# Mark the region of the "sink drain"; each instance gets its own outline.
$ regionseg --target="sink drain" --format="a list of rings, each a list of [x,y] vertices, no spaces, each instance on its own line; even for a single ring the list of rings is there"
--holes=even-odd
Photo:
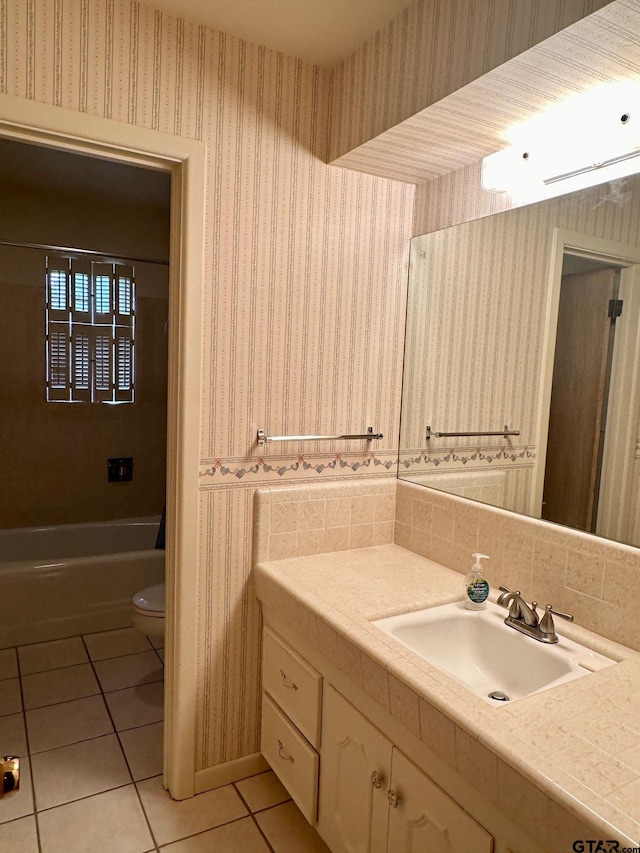
[[[505,702],[510,701],[510,697],[503,692],[498,690],[489,692],[488,697],[492,699]]]

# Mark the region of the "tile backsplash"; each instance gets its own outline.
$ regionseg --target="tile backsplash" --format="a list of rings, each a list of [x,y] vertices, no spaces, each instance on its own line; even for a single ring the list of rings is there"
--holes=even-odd
[[[473,562],[471,554],[477,550],[490,556],[485,573],[494,588],[501,584],[521,591],[528,601],[537,600],[541,607],[550,602],[556,609],[573,614],[577,624],[640,651],[640,620],[637,616],[636,592],[640,578],[640,550],[621,544],[536,519],[518,515],[480,503],[398,480],[397,485],[395,543],[459,572],[467,574]]]
[[[308,485],[257,489],[255,501],[255,518],[254,561],[282,559],[393,543],[397,481],[393,476]]]
[[[501,584],[521,591],[527,600],[573,614],[577,624],[640,652],[640,622],[634,593],[640,579],[640,550],[591,535],[390,477],[258,489],[255,500],[254,563],[395,543],[451,569],[465,574],[471,569],[473,552],[479,551],[490,556],[485,572],[494,590]]]

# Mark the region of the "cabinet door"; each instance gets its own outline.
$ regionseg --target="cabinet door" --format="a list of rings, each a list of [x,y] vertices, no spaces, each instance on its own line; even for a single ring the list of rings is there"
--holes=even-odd
[[[390,795],[388,850],[392,853],[473,853],[491,853],[493,846],[493,838],[461,808],[398,750],[393,749],[392,788]]]
[[[388,795],[392,745],[387,739],[334,689],[327,686],[324,698],[321,756],[318,831],[334,853],[385,853],[387,847]]]

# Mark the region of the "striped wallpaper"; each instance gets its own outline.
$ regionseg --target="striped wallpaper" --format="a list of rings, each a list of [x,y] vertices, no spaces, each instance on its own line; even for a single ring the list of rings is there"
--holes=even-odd
[[[511,1],[417,4],[332,74],[197,24],[180,20],[131,0],[0,0],[0,92],[206,142],[207,174],[200,509],[201,560],[196,615],[199,638],[196,769],[204,769],[258,750],[259,614],[250,586],[252,499],[257,484],[384,476],[393,468],[398,431],[408,244],[413,227],[414,186],[326,165],[330,124],[344,152],[492,66],[601,4],[532,0],[524,29]],[[375,445],[283,445],[258,454],[254,439],[259,426],[275,434],[358,431],[371,426],[386,437]],[[417,15],[436,52],[418,50],[412,23]],[[406,60],[409,41],[420,70]],[[377,91],[385,91],[382,105],[369,105]],[[467,41],[486,22],[483,40]],[[474,24],[462,19],[473,8]],[[353,89],[355,99],[340,100]],[[463,28],[465,40],[452,37]]]
[[[606,4],[606,0],[582,0],[570,3],[553,0],[533,0],[524,4],[506,0],[415,0],[393,20],[349,56],[338,68],[336,74],[336,121],[331,141],[330,156],[333,161],[412,117],[495,68]],[[486,127],[488,115],[485,108],[478,129]]]
[[[557,227],[640,246],[640,175],[461,224],[412,239],[405,360],[407,366],[403,391],[400,476],[437,470],[506,469],[505,508],[530,513],[530,471],[536,456],[539,382],[541,374],[553,228]],[[440,431],[500,430],[506,424],[522,433],[518,438],[503,439],[433,438],[426,442],[424,437],[427,424]]]
[[[349,168],[413,183],[425,182],[471,163],[504,146],[509,127],[595,84],[639,75],[640,1],[625,0],[566,3],[458,2],[442,2],[413,4],[385,30],[385,38],[380,37],[383,61],[374,63],[382,77],[371,76],[371,57],[376,40],[360,49],[342,68],[347,76],[340,91],[349,93],[352,86],[358,94],[354,105],[345,94],[344,117],[336,132],[342,141],[331,149],[332,162]],[[428,63],[424,75],[413,76],[407,72],[400,80],[389,71],[386,55],[394,56],[402,51],[401,69]],[[434,51],[429,45],[431,19],[426,9],[438,9],[446,37]],[[401,83],[401,97],[396,100],[387,97]],[[418,32],[424,32],[423,43],[414,43]],[[361,119],[360,101],[368,120]],[[428,91],[433,80],[437,93]],[[422,91],[419,81],[423,81],[428,90]],[[453,73],[462,67],[463,75]]]
[[[257,484],[387,474],[395,469],[402,363],[402,336],[414,187],[325,165],[330,75],[316,67],[125,0],[0,0],[0,92],[206,141],[209,179],[207,187],[202,412],[200,528],[202,561],[197,615],[201,654],[198,665],[196,770],[258,751],[259,652],[259,612],[249,584],[253,493]],[[284,445],[258,454],[254,442],[258,426],[277,434],[360,432],[371,425],[386,437],[370,449],[364,444]]]
[[[481,184],[481,162],[477,161],[416,187],[415,197],[413,234],[417,236],[520,206],[506,193],[495,193],[483,191]]]

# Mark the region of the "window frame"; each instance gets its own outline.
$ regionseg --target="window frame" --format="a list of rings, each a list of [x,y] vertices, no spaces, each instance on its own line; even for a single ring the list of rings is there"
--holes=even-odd
[[[121,259],[98,260],[48,253],[45,264],[46,402],[128,404],[135,403],[136,378],[135,374],[136,290],[135,267]]]

